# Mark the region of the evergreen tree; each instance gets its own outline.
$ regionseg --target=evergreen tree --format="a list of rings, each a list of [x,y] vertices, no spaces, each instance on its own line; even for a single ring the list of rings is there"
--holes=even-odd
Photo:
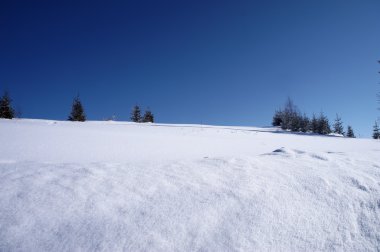
[[[142,118],[141,117],[141,111],[139,106],[137,105],[135,105],[132,110],[131,115],[131,121],[136,122],[141,122]]]
[[[297,118],[298,110],[296,106],[294,104],[292,100],[288,97],[287,101],[286,101],[284,109],[282,112],[282,123],[281,125],[282,129],[293,129],[297,128],[298,120],[300,118]]]
[[[347,137],[354,138],[355,138],[355,136],[353,130],[351,126],[348,126],[347,131]]]
[[[294,112],[291,116],[290,125],[290,130],[294,132],[296,132],[300,131],[302,119],[302,117],[298,112]]]
[[[79,98],[79,96],[78,96],[73,100],[72,109],[72,110],[68,118],[69,121],[78,121],[82,122],[86,121],[86,115],[85,115],[83,107]]]
[[[320,134],[326,135],[331,133],[331,130],[328,118],[322,113],[321,112],[319,119],[318,117],[318,122],[317,133]]]
[[[10,119],[14,118],[14,114],[15,114],[14,110],[11,105],[12,100],[11,99],[7,91],[5,91],[3,95],[0,99],[0,118],[3,118]]]
[[[336,114],[336,118],[333,126],[333,132],[337,134],[344,135],[344,131],[343,124],[341,118],[337,115],[339,114]]]
[[[145,122],[149,122],[153,123],[154,121],[154,116],[152,112],[151,112],[149,108],[145,111],[142,121]]]
[[[300,131],[306,133],[304,132],[308,132],[310,128],[310,120],[305,113],[301,118],[300,123]]]
[[[312,119],[310,123],[310,130],[314,133],[318,133],[318,120],[313,112],[313,116]]]
[[[380,92],[378,92],[377,95],[377,100],[379,104],[380,105]],[[380,64],[380,60],[378,60],[379,65]],[[380,106],[378,108],[378,110],[380,110]],[[380,71],[378,72],[379,74],[380,72]]]
[[[375,124],[373,128],[373,136],[372,134],[373,139],[380,139],[380,131],[379,127],[377,123],[377,121],[375,121]]]
[[[309,119],[305,117],[307,116],[302,116],[297,107],[289,97],[284,105],[284,109],[276,110],[272,120],[272,125],[275,126],[280,126],[284,130],[290,130],[294,132],[303,131],[307,131],[309,127]]]
[[[274,116],[273,115],[272,125],[275,126],[281,126],[282,124],[282,117],[283,115],[281,110],[276,110]]]

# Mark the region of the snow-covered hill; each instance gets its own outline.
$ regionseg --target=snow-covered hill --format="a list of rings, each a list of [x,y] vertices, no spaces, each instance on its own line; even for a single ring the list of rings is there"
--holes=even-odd
[[[39,120],[0,120],[0,251],[380,251],[380,142],[376,140],[290,134],[273,128],[225,127],[218,126],[139,124],[116,122],[93,122],[79,123]]]

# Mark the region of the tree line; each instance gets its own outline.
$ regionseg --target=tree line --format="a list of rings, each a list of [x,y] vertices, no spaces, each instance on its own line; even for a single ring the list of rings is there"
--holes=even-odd
[[[317,117],[314,113],[311,119],[305,113],[301,113],[297,107],[290,98],[288,98],[283,108],[275,111],[271,125],[280,127],[284,130],[289,130],[293,132],[302,132],[304,133],[309,132],[317,134],[326,135],[333,133],[348,137],[355,138],[355,135],[353,129],[349,124],[347,127],[347,132],[344,131],[343,123],[341,118],[337,114],[333,125],[330,125],[329,120],[322,112]],[[379,140],[380,135],[378,134],[372,137]],[[375,126],[378,133],[379,129],[375,122]]]
[[[132,110],[131,115],[130,117],[131,121],[138,123],[153,123],[154,121],[154,116],[153,114],[149,108],[145,111],[143,115],[141,115],[141,110],[139,106],[135,105]],[[69,121],[77,121],[82,122],[86,121],[86,117],[83,106],[79,98],[79,96],[77,96],[73,101],[71,112],[68,118]]]
[[[293,132],[310,132],[323,135],[327,135],[333,133],[348,137],[355,137],[353,129],[349,124],[347,127],[347,133],[344,130],[342,119],[337,114],[333,126],[331,126],[327,117],[321,112],[318,117],[314,114],[310,119],[305,113],[301,113],[297,107],[289,97],[283,108],[275,111],[271,125],[280,127],[284,130],[289,130]],[[6,90],[0,98],[0,118],[12,119],[17,116],[15,110],[12,106],[12,100]],[[130,117],[130,120],[137,123],[154,123],[154,115],[149,108],[143,113],[138,105],[135,105],[132,109]],[[73,101],[71,111],[68,117],[68,121],[76,121],[83,122],[87,120],[84,108],[80,100],[79,96],[76,96]],[[380,127],[376,121],[374,122],[372,138],[375,139],[380,139]]]
[[[0,118],[11,119],[15,118],[16,114],[15,110],[12,106],[12,100],[9,95],[9,94],[6,90],[0,99]],[[80,100],[79,96],[76,96],[73,101],[71,111],[68,117],[68,121],[74,121],[83,122],[87,120],[86,115],[84,111],[84,108]],[[132,110],[130,119],[134,122],[138,122],[147,123],[147,122],[154,123],[154,115],[149,108],[145,111],[142,116],[140,108],[137,104]]]

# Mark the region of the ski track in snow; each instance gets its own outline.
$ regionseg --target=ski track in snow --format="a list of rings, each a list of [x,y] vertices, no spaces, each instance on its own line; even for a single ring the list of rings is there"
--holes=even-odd
[[[245,128],[202,126],[181,125],[154,127],[129,123],[91,122],[80,124],[39,120],[0,120],[0,216],[0,251],[380,251],[380,173],[379,142],[371,140],[285,134],[277,134],[273,128]]]

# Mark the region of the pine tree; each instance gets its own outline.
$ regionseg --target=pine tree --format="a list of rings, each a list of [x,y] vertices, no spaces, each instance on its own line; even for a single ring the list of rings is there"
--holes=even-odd
[[[291,131],[296,132],[300,131],[301,125],[302,117],[298,112],[294,112],[291,116],[290,127]]]
[[[288,97],[287,101],[286,101],[284,109],[282,112],[282,121],[281,128],[285,130],[288,129],[296,129],[298,126],[298,119],[300,118],[297,118],[298,113],[298,109],[294,104],[292,100]]]
[[[73,100],[72,109],[72,110],[68,118],[69,121],[78,121],[82,122],[86,121],[86,115],[85,115],[83,107],[79,98],[79,96],[78,96]]]
[[[380,92],[379,92],[375,95],[377,95],[377,100],[380,106]],[[380,60],[378,60],[379,65],[380,64]],[[378,107],[378,110],[380,110],[380,107]],[[379,74],[380,72],[380,71],[378,72]]]
[[[135,105],[132,110],[131,115],[131,121],[136,122],[141,122],[141,111],[139,106],[137,105]]]
[[[148,122],[153,123],[154,121],[154,116],[152,112],[151,112],[149,108],[145,111],[142,121],[144,122]]]
[[[11,99],[7,91],[5,91],[3,95],[0,99],[0,118],[3,118],[10,119],[14,118],[14,114],[15,114],[14,110],[11,105],[12,100]]]
[[[310,120],[305,113],[301,118],[300,123],[300,131],[306,133],[304,132],[308,132],[310,128]]]
[[[272,122],[272,126],[281,126],[282,124],[282,118],[283,114],[281,110],[276,110],[274,115],[273,118]]]
[[[351,126],[348,126],[347,129],[347,137],[354,138],[355,138],[355,135]]]
[[[375,121],[375,124],[373,128],[373,136],[372,134],[373,139],[380,139],[380,131],[379,127],[377,123],[377,121]]]
[[[336,114],[336,118],[333,126],[333,132],[337,134],[344,135],[344,131],[343,124],[341,118],[337,115],[339,114]]]
[[[317,133],[320,134],[326,135],[331,133],[331,130],[328,118],[322,113],[321,113],[319,118],[317,119],[318,121]]]
[[[315,115],[314,113],[311,121],[310,124],[310,130],[314,133],[318,133],[318,120]]]

